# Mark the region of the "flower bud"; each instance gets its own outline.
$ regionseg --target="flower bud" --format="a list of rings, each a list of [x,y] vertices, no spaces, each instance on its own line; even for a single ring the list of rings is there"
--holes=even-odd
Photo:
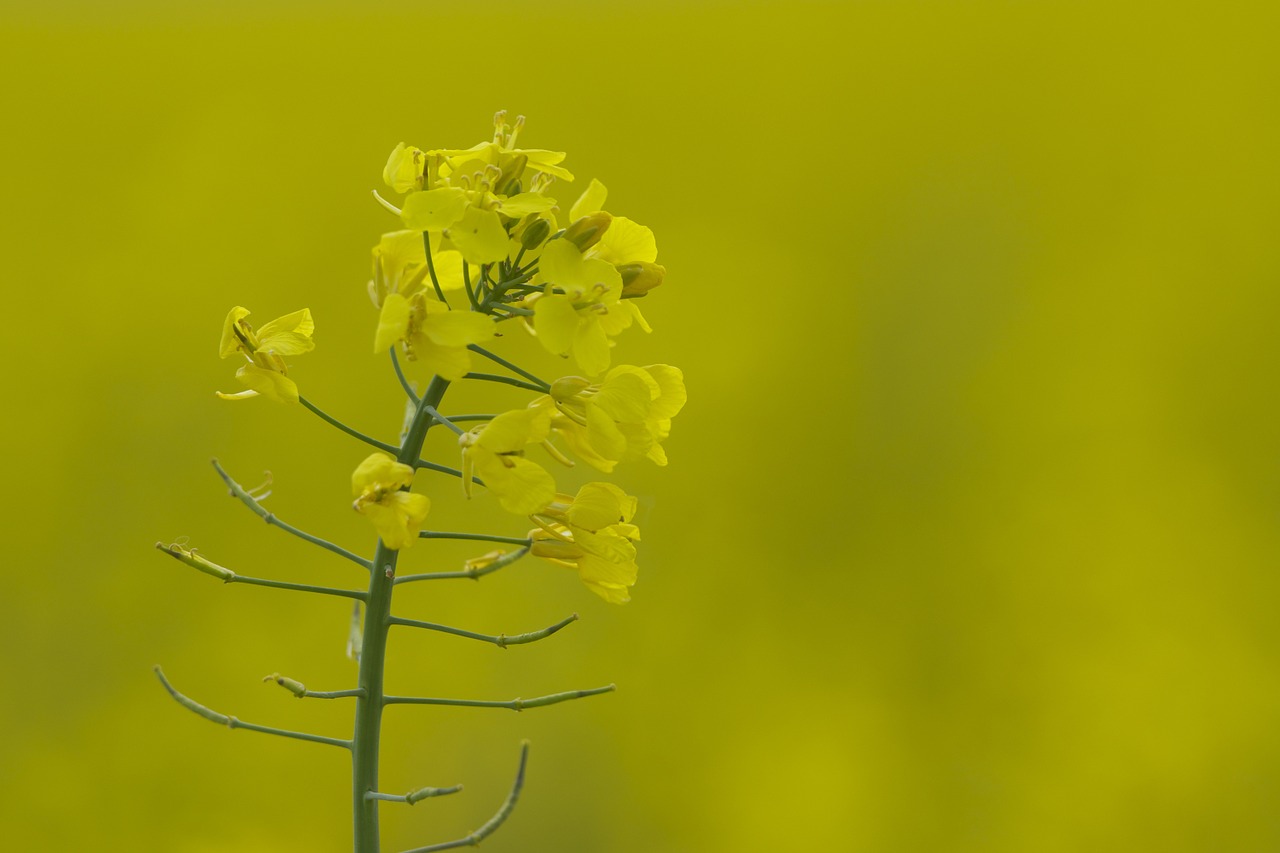
[[[494,191],[501,195],[510,196],[518,194],[520,190],[521,177],[527,165],[528,159],[527,155],[521,154],[511,158],[501,170],[500,175],[493,181]]]
[[[581,251],[585,251],[595,245],[600,239],[608,228],[612,221],[612,216],[604,211],[598,211],[580,218],[573,223],[564,231],[564,238],[574,243]]]
[[[538,219],[527,226],[521,236],[521,245],[527,250],[533,250],[540,246],[547,238],[551,231],[550,223],[545,219]]]
[[[301,683],[295,680],[276,673],[263,677],[264,682],[274,681],[278,685],[286,690],[298,698],[303,698],[307,692],[305,686]]]
[[[235,572],[211,562],[196,553],[194,549],[185,548],[176,543],[168,545],[158,542],[155,547],[189,566],[226,582],[232,582],[236,577]]]
[[[623,282],[622,297],[639,297],[662,284],[665,277],[666,268],[661,265],[645,262],[635,262],[616,266]]]
[[[576,376],[560,377],[551,384],[550,395],[557,401],[564,402],[573,398],[590,386],[589,380]]]

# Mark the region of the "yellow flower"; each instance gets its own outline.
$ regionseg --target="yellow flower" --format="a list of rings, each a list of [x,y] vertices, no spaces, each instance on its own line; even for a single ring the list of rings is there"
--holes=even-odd
[[[284,357],[305,353],[314,349],[313,333],[314,325],[309,309],[302,309],[271,321],[255,332],[245,318],[251,313],[246,309],[237,305],[230,311],[225,320],[220,345],[220,357],[224,359],[239,353],[248,361],[238,369],[236,376],[249,390],[236,393],[217,392],[220,398],[235,400],[261,395],[280,402],[296,402],[298,398],[297,385],[288,377]]]
[[[471,361],[467,346],[485,342],[496,334],[493,320],[488,315],[463,310],[453,311],[423,287],[407,296],[399,293],[388,294],[383,302],[375,338],[374,353],[381,353],[402,342],[407,358],[424,362],[431,371],[450,381],[460,380],[470,369]]]
[[[581,488],[575,497],[560,494],[533,520],[540,526],[530,532],[532,554],[577,571],[586,586],[607,601],[620,604],[630,600],[629,589],[636,582],[638,571],[635,542],[640,540],[639,528],[630,523],[636,509],[636,499],[610,483],[589,483]]]
[[[667,459],[660,442],[670,435],[671,419],[681,410],[687,398],[681,370],[668,365],[652,365],[642,368],[630,365],[619,365],[609,372],[599,384],[592,384],[579,377],[563,377],[552,384],[551,393],[534,404],[553,407],[552,427],[563,437],[572,451],[585,462],[607,473],[612,471],[618,461],[645,457],[659,465],[667,465]]]
[[[410,548],[417,540],[419,530],[429,511],[430,503],[428,497],[404,490],[411,485],[414,473],[410,466],[397,462],[387,453],[375,453],[368,456],[352,474],[353,508],[370,519],[386,547],[394,549]]]
[[[465,494],[470,498],[472,477],[477,475],[508,511],[522,515],[529,515],[542,509],[555,498],[555,479],[540,466],[524,457],[525,447],[546,441],[550,424],[550,410],[540,407],[506,412],[460,436],[459,443],[462,450],[462,480]]]

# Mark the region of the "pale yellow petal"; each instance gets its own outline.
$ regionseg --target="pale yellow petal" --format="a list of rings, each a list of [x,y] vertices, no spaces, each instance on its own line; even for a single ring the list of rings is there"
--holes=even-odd
[[[219,350],[220,358],[225,358],[236,353],[242,344],[236,333],[236,325],[250,314],[249,310],[239,306],[235,306],[230,311],[224,321]]]
[[[580,323],[578,315],[567,296],[554,294],[538,299],[534,306],[534,317],[533,326],[538,338],[546,349],[558,355],[568,355],[573,348],[574,338]]]
[[[607,188],[598,180],[593,178],[586,189],[575,202],[570,209],[569,222],[575,221],[582,217],[603,209],[607,196]]]
[[[284,374],[262,368],[256,365],[246,364],[239,368],[236,374],[237,379],[250,388],[263,396],[279,402],[298,402],[298,390],[296,384]]]
[[[459,220],[448,229],[448,236],[467,262],[473,264],[495,263],[506,258],[509,240],[508,236],[496,212],[469,207]]]
[[[597,256],[613,264],[640,262],[655,263],[657,258],[656,240],[651,229],[627,218],[615,216],[609,228],[602,236],[595,248]]]
[[[468,209],[466,194],[463,190],[453,187],[442,187],[435,189],[413,193],[405,198],[401,212],[401,217],[407,228],[419,231],[440,231],[453,225],[461,220]]]
[[[374,353],[379,354],[384,353],[407,335],[410,322],[410,308],[408,300],[397,293],[390,293],[384,300],[381,310],[375,336]]]

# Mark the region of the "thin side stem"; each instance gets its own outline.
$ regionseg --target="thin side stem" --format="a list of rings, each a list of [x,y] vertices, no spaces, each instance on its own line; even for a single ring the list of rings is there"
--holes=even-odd
[[[538,385],[545,391],[550,391],[550,384],[515,364],[473,343],[466,348],[508,369],[533,383]]]
[[[388,695],[383,698],[383,704],[388,705],[398,704],[498,708],[521,711],[527,708],[543,707],[563,702],[616,691],[616,685],[611,684],[603,687],[563,692],[530,699],[516,699],[504,701],[490,700],[447,699],[443,698],[398,696]]]
[[[438,423],[445,426],[457,435],[461,435],[466,431],[456,425],[449,419],[442,415],[433,407],[428,406],[424,408],[428,414]]]
[[[404,373],[399,361],[395,345],[389,350],[395,372],[403,390],[415,406],[419,404],[420,400]]]
[[[349,750],[352,745],[350,741],[254,724],[239,720],[235,717],[216,712],[198,703],[177,691],[164,675],[158,664],[153,670],[164,687],[177,702],[198,715],[218,724],[226,726],[231,729],[243,729],[293,739],[336,746]]]
[[[227,485],[232,495],[237,498],[268,524],[275,526],[301,539],[352,561],[368,570],[371,566],[370,562],[337,545],[304,532],[280,520],[271,512],[262,506],[259,500],[233,480],[220,465],[216,459],[211,461],[219,475]]]
[[[487,635],[430,622],[393,617],[389,620],[390,624],[436,631],[490,643],[502,648],[512,645],[527,644],[551,636],[578,619],[579,615],[575,613],[561,621],[544,629],[515,635]]]
[[[527,546],[531,545],[531,541],[528,537],[519,538],[485,534],[430,531],[419,531],[419,537],[425,539],[435,539],[481,541]]]
[[[272,580],[245,576],[236,574],[231,578],[225,580],[226,584],[241,583],[257,586],[294,591],[299,591],[348,598],[363,601],[367,599],[367,592],[360,590],[348,590]]]
[[[514,810],[523,786],[528,756],[528,741],[523,741],[518,768],[512,788],[504,802],[490,819],[478,829],[463,838],[453,841],[406,850],[405,853],[432,853],[467,846],[477,846],[484,839],[496,831]]]
[[[459,571],[427,573],[399,576],[395,580],[396,584],[428,580],[463,579],[470,579],[477,580],[483,576],[499,570],[517,561],[528,554],[530,549],[526,547],[501,556],[487,563]]]
[[[429,231],[424,231],[423,236],[425,255],[429,274],[431,281],[439,300],[447,306],[448,304],[438,280],[433,261],[433,255],[430,243]]]
[[[463,786],[460,784],[444,788],[427,787],[415,790],[405,795],[395,795],[378,792],[366,792],[366,799],[405,803],[411,805],[424,799],[457,793],[463,790]]]
[[[323,420],[347,434],[374,447],[390,453],[395,453],[398,448],[387,443],[375,439],[352,428],[321,410],[305,398],[300,396],[298,401],[305,407]]]
[[[536,385],[525,381],[502,375],[468,372],[462,378],[467,379],[492,382],[505,384],[539,393],[547,393],[549,386]]]

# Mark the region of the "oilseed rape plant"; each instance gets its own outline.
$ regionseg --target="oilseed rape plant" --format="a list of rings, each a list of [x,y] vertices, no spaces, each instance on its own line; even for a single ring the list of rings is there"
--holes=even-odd
[[[571,494],[559,490],[553,470],[580,462],[608,476],[630,463],[667,465],[662,444],[685,401],[683,374],[673,366],[616,364],[613,350],[631,327],[651,331],[638,305],[666,278],[650,228],[604,210],[608,191],[595,179],[566,207],[560,188],[573,180],[561,152],[516,147],[525,120],[497,113],[493,138],[463,150],[395,146],[382,173],[387,188],[373,196],[398,222],[374,245],[368,293],[377,312],[369,324],[373,353],[390,359],[388,374],[404,390],[406,414],[398,445],[365,435],[312,404],[293,377],[292,360],[315,348],[316,322],[305,308],[254,327],[248,308],[233,306],[224,321],[218,355],[241,361],[235,376],[244,389],[217,395],[232,402],[261,397],[282,405],[299,405],[372,450],[350,475],[353,510],[368,519],[377,538],[372,557],[364,557],[283,521],[265,506],[269,487],[245,489],[216,460],[213,465],[233,496],[270,525],[355,563],[366,583],[347,589],[246,576],[216,563],[183,542],[156,546],[184,564],[226,582],[353,600],[348,652],[358,667],[353,688],[313,691],[296,679],[275,673],[267,678],[298,698],[354,700],[354,727],[350,738],[335,738],[251,723],[210,709],[177,691],[157,666],[155,673],[176,702],[220,725],[336,747],[351,752],[354,851],[378,853],[380,802],[408,804],[458,791],[460,787],[424,787],[404,795],[381,792],[378,775],[382,712],[390,704],[528,709],[610,692],[614,685],[504,701],[387,695],[383,670],[392,626],[452,634],[504,647],[546,639],[577,619],[577,614],[538,631],[494,636],[392,614],[393,593],[400,584],[482,578],[532,556],[575,572],[587,589],[611,604],[627,603],[638,576],[636,498],[612,482],[588,482]],[[514,535],[426,530],[433,501],[469,499],[487,489],[504,510],[521,519]],[[518,408],[479,414],[448,414],[443,402],[452,383],[498,383],[527,397]],[[399,572],[400,554],[426,540],[463,540],[490,549],[443,571]],[[510,334],[528,333],[571,368],[550,382],[488,349]],[[477,845],[503,823],[514,808],[526,775],[527,741],[509,794],[490,820],[462,839],[413,848],[414,853]],[[456,457],[437,462],[422,458],[425,437],[435,427],[457,434]],[[410,362],[430,378],[421,390],[408,377]],[[334,475],[334,501],[343,500],[341,477]]]

